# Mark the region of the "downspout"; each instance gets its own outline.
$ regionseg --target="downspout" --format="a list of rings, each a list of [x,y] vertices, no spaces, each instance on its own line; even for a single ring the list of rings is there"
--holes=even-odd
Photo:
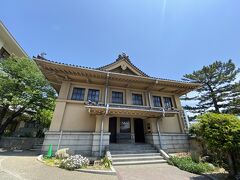
[[[159,139],[159,144],[161,150],[162,148],[161,139],[161,135],[160,131],[159,120],[161,119],[157,119],[157,128]]]
[[[107,74],[106,84],[105,91],[105,95],[104,104],[106,107],[106,111],[101,121],[101,125],[100,136],[100,146],[99,150],[100,148],[99,152],[100,156],[102,155],[102,151],[103,139],[103,134],[104,120],[107,114],[108,114],[109,104],[107,104],[108,88],[108,83],[109,75],[109,71]]]
[[[162,150],[161,137],[160,127],[159,123],[160,119],[161,118],[157,119],[157,128],[159,139],[160,150],[161,148]],[[166,117],[165,116],[165,110],[166,109],[162,108],[163,112],[161,113],[163,113],[162,118]]]
[[[60,133],[59,142],[58,140],[57,152],[59,150],[62,138],[63,131],[61,129]]]

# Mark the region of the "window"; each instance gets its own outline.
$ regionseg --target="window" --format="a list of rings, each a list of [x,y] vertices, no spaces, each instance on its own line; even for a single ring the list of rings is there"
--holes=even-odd
[[[132,101],[133,105],[143,105],[142,95],[140,94],[132,94]]]
[[[0,59],[3,58],[7,58],[11,55],[2,47],[0,50]]]
[[[112,91],[112,103],[123,104],[123,92],[120,92]]]
[[[130,123],[130,119],[128,118],[120,118],[120,133],[130,133],[131,132]]]
[[[164,100],[164,107],[167,108],[172,108],[173,107],[172,102],[172,101],[171,97],[165,97],[163,98]]]
[[[71,99],[74,100],[83,101],[84,100],[85,90],[84,88],[74,88],[73,91]]]
[[[153,101],[154,107],[162,107],[161,97],[159,96],[153,96]]]
[[[89,100],[93,102],[98,102],[99,101],[99,97],[100,91],[95,89],[89,89],[88,92],[88,96],[87,100]]]

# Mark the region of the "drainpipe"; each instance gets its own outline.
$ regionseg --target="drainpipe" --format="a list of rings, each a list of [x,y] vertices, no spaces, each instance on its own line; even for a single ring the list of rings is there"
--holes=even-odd
[[[159,144],[161,150],[162,148],[161,139],[161,135],[160,131],[159,120],[161,119],[157,119],[157,128],[159,139]]]
[[[103,137],[103,132],[104,120],[107,114],[108,114],[109,108],[109,104],[107,104],[106,109],[105,115],[104,116],[101,121],[101,125],[100,140],[100,153],[99,151],[100,155],[101,157],[102,151]]]
[[[105,97],[104,101],[105,107],[107,105],[107,101],[108,91],[108,87],[109,75],[109,71],[107,74],[106,84],[105,89]]]
[[[62,136],[63,131],[61,130],[59,139],[58,143],[57,150],[58,151],[60,147]]]
[[[108,88],[109,73],[108,71],[107,76],[105,90],[105,94],[104,105],[106,106],[106,110],[105,114],[102,119],[101,122],[100,138],[100,147],[99,150],[100,148],[99,152],[101,157],[102,152],[103,138],[103,134],[104,120],[107,114],[108,114],[109,104],[107,104]]]

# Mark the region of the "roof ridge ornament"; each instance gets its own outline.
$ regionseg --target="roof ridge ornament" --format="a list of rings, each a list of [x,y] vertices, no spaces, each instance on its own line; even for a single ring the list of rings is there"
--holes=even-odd
[[[117,59],[115,60],[118,61],[124,59],[130,62],[129,56],[125,55],[127,54],[122,52],[122,54],[119,54]]]

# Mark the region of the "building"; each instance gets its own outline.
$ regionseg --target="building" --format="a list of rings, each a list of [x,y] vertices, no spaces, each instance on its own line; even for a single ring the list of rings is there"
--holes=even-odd
[[[45,138],[42,150],[46,151],[51,143],[55,152],[59,148],[69,148],[75,152],[90,156],[97,156],[102,155],[113,144],[119,144],[121,145],[143,143],[151,144],[156,148],[165,150],[167,152],[180,152],[188,150],[188,139],[182,106],[180,102],[179,97],[199,87],[201,84],[193,83],[189,83],[178,81],[151,77],[144,73],[131,62],[126,54],[122,53],[113,63],[97,68],[91,68],[64,64],[47,60],[39,56],[34,59],[37,64],[45,76],[59,94],[56,105],[54,114],[49,131],[45,134]]]
[[[12,54],[13,54],[19,57],[25,57],[29,56],[27,54],[23,49],[18,43],[8,30],[0,20],[0,59],[3,58],[10,56]]]

